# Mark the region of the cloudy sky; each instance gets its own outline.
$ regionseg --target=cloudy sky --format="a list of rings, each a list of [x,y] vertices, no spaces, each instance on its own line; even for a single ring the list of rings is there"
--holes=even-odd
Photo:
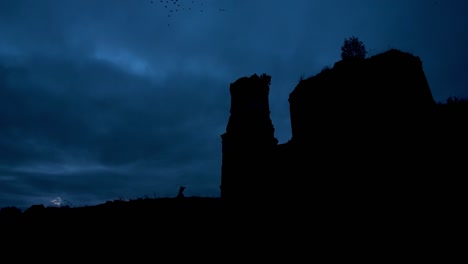
[[[463,0],[288,0],[168,0],[0,0],[0,207],[13,206],[26,208],[33,204],[82,206],[98,204],[109,200],[176,196],[179,186],[186,186],[185,195],[219,197],[221,162],[221,134],[225,132],[230,106],[229,84],[241,77],[264,73],[271,75],[270,108],[276,136],[282,144],[291,137],[288,97],[301,77],[309,77],[340,60],[340,48],[345,38],[355,36],[362,40],[371,56],[394,47],[420,57],[435,100],[444,102],[448,96],[468,97],[468,2]]]

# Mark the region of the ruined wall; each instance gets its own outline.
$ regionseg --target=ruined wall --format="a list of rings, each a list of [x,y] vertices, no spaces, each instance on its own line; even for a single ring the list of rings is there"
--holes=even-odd
[[[278,141],[274,136],[274,128],[270,118],[269,101],[269,91],[270,77],[266,75],[259,76],[255,74],[249,77],[244,77],[240,78],[230,85],[231,102],[230,115],[226,130],[222,136],[222,156],[221,197],[225,199],[242,199],[251,200],[262,189],[262,185],[266,178],[273,147],[277,145]]]
[[[339,61],[331,68],[300,82],[291,93],[289,98],[292,130],[292,141],[296,143],[297,153],[307,153],[306,155],[298,154],[297,159],[302,171],[308,171],[322,187],[316,191],[355,196],[358,192],[367,195],[373,190],[382,193],[387,189],[401,190],[403,186],[407,186],[408,191],[423,182],[428,169],[427,163],[432,161],[431,144],[435,136],[432,130],[435,105],[428,83],[425,76],[420,58],[397,50],[390,50],[372,57],[362,60]]]
[[[404,122],[408,125],[427,120],[434,111],[435,104],[423,70],[421,60],[416,56],[396,50],[391,50],[364,60],[338,61],[332,68],[300,82],[291,93],[289,98],[293,137],[302,142],[310,141],[314,132],[329,133],[336,129],[342,129],[347,130],[352,127],[372,127],[376,125],[397,126]]]
[[[231,114],[226,131],[222,136],[223,153],[221,197],[228,198],[278,196],[319,201],[343,200],[343,197],[367,197],[371,194],[381,196],[395,187],[402,194],[416,185],[421,178],[403,176],[421,174],[424,163],[430,161],[429,140],[433,137],[430,128],[435,105],[419,57],[396,50],[390,50],[367,59],[342,61],[335,63],[334,67],[299,82],[289,96],[292,136],[288,143],[278,145],[274,135],[274,129],[269,116],[268,96],[269,82],[256,75],[241,78],[230,85],[231,99]]]

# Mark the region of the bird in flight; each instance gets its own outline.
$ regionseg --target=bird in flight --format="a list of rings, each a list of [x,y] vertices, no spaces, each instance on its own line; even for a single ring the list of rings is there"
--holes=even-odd
[[[186,12],[198,10],[200,13],[204,13],[204,11],[208,11],[210,10],[205,10],[204,0],[195,1],[197,0],[160,0],[159,2],[159,6],[164,7],[164,9],[168,11],[167,18],[170,19],[175,19],[175,12],[179,13],[181,15],[182,11]],[[215,11],[224,12],[227,10],[223,8],[217,8],[219,9],[214,9]],[[155,1],[151,0],[150,1],[150,3],[154,5]],[[168,23],[168,27],[170,24],[172,23]]]

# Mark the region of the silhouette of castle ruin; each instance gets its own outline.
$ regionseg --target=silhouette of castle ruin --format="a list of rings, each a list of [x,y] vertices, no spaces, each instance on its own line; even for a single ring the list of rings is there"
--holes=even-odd
[[[221,199],[228,201],[268,201],[287,197],[298,200],[332,201],[338,199],[346,201],[345,197],[353,197],[353,201],[371,195],[385,199],[395,198],[395,192],[401,197],[407,197],[424,182],[423,177],[431,158],[429,139],[434,136],[430,128],[434,119],[435,104],[419,57],[393,49],[365,59],[337,61],[332,68],[325,68],[316,75],[300,81],[289,95],[290,114],[292,137],[287,143],[279,144],[274,135],[274,127],[270,118],[269,101],[269,88],[271,77],[266,74],[243,77],[230,84],[231,104],[229,121],[225,133],[221,135],[222,143]]]

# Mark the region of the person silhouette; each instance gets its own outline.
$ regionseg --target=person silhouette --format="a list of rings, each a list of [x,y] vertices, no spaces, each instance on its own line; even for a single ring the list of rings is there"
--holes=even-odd
[[[178,193],[176,197],[177,198],[183,198],[185,197],[183,193],[183,191],[184,191],[186,187],[181,186],[179,189]]]

